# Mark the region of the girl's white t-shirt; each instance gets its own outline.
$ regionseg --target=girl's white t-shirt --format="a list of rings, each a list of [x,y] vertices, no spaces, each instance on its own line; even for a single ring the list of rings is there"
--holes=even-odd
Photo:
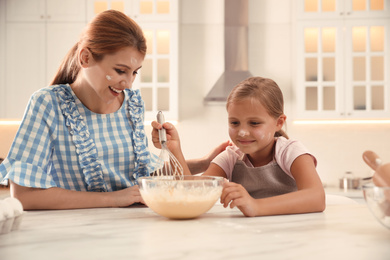
[[[291,170],[291,166],[295,159],[301,155],[305,154],[309,154],[313,159],[316,167],[317,165],[317,160],[300,141],[289,139],[284,138],[286,137],[277,137],[276,139],[274,160],[269,163],[271,163],[275,161],[281,168],[284,172],[292,177]],[[232,172],[234,168],[235,164],[237,160],[243,160],[245,164],[249,167],[254,167],[246,155],[236,146],[228,146],[226,150],[213,159],[212,163],[214,163],[221,167],[224,171],[227,177],[226,177],[230,182],[232,179]]]

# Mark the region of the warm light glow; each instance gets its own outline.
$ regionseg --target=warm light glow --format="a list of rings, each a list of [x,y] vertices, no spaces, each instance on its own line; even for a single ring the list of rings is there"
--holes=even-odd
[[[295,120],[294,119],[293,124],[300,125],[323,125],[350,124],[390,124],[390,120]]]
[[[305,46],[305,52],[308,53],[313,53],[317,52],[318,40],[318,29],[316,28],[305,28],[304,32]]]
[[[0,125],[20,125],[21,121],[19,120],[0,120]]]

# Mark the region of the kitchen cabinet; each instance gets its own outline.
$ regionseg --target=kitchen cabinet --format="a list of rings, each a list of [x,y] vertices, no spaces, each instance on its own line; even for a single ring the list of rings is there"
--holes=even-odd
[[[381,0],[353,0],[349,1],[341,0],[303,0],[298,3],[297,20],[297,90],[298,118],[313,119],[343,119],[390,118],[390,85],[388,72],[390,68],[390,51],[388,43],[390,39],[390,2]]]
[[[6,13],[7,18],[7,22],[44,22],[48,21],[55,22],[84,22],[85,18],[86,6],[85,1],[81,0],[12,0],[7,0],[6,5],[7,12]]]
[[[92,19],[96,14],[101,12],[105,10],[112,9],[120,11],[124,13],[135,20],[139,23],[146,22],[178,22],[178,0],[88,0],[88,20]]]
[[[167,120],[178,120],[178,21],[178,0],[139,0],[109,1],[88,0],[88,19],[92,19],[96,14],[105,10],[112,9],[118,10],[123,12],[136,21],[142,27],[147,43],[147,53],[141,70],[133,85],[133,88],[140,89],[142,97],[145,103],[145,116],[146,120],[155,120],[158,111],[163,111]]]
[[[68,51],[77,41],[78,37],[86,23],[86,18],[85,14],[86,6],[85,1],[72,0],[8,0],[5,3],[6,13],[6,18],[4,22],[5,33],[5,75],[3,95],[0,98],[4,103],[0,113],[0,117],[5,118],[21,118],[29,99],[33,92],[48,85],[56,72],[62,60]]]

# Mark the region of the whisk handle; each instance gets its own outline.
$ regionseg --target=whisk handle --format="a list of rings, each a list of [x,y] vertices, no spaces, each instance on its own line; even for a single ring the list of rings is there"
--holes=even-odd
[[[163,128],[159,130],[159,139],[161,144],[165,143],[167,141],[166,134],[166,130]],[[164,124],[165,123],[165,119],[163,114],[160,110],[157,115],[157,122],[161,124]]]

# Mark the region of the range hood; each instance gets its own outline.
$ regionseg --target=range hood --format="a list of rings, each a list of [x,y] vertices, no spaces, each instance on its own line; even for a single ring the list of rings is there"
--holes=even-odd
[[[243,80],[252,76],[248,69],[248,0],[225,0],[224,17],[224,60],[224,71],[218,80],[204,99],[204,103],[217,102],[225,102],[229,94],[233,87]]]

